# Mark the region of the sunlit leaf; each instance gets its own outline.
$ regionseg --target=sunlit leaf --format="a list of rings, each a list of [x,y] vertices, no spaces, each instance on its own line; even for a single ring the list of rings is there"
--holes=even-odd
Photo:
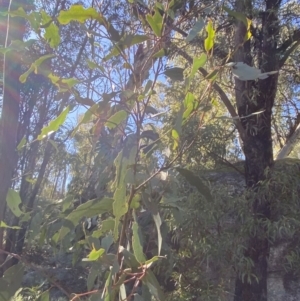
[[[204,20],[201,18],[199,18],[193,27],[190,31],[187,37],[186,38],[186,42],[189,42],[193,40],[203,28],[204,28],[205,24]]]
[[[194,57],[193,60],[192,70],[191,71],[190,78],[193,78],[196,73],[198,70],[200,68],[204,66],[207,60],[207,55],[203,53],[200,57]]]
[[[41,140],[54,132],[56,132],[59,128],[64,122],[66,118],[68,113],[69,113],[70,108],[69,106],[65,108],[65,109],[58,117],[50,122],[49,125],[43,128],[40,135],[38,135],[37,140]]]
[[[52,18],[47,14],[43,11],[41,11],[42,20],[42,24],[50,23],[47,25],[49,26],[45,26],[45,31],[44,36],[45,40],[49,43],[50,47],[55,48],[59,45],[60,41],[60,37],[59,30],[58,26],[52,22]]]
[[[179,136],[178,132],[174,129],[172,131],[172,137],[174,141],[173,150],[176,150],[178,148],[179,142]]]
[[[184,106],[185,110],[183,114],[183,121],[184,121],[188,118],[195,108],[196,106],[195,99],[194,95],[190,92],[188,92],[185,98],[184,102]]]
[[[25,80],[26,82],[28,76],[34,71],[36,73],[38,73],[38,67],[45,61],[49,59],[54,57],[56,55],[50,54],[49,54],[41,57],[34,62],[32,64],[30,68],[26,72],[21,75],[19,79],[21,83],[25,83]]]
[[[128,114],[126,111],[122,110],[120,110],[110,117],[105,124],[109,129],[112,129],[116,127],[123,121],[127,118]]]
[[[19,193],[12,189],[9,189],[7,194],[6,201],[7,204],[10,209],[15,216],[19,217],[24,213],[20,210],[19,206],[21,205],[22,202]]]
[[[208,35],[204,42],[205,50],[208,52],[213,48],[214,44],[215,34],[215,30],[213,29],[213,25],[211,20],[207,23],[206,30]]]
[[[60,231],[59,235],[59,239],[60,239],[64,238],[67,233],[71,230],[75,228],[75,227],[83,217],[88,218],[92,217],[96,215],[101,214],[112,211],[113,200],[108,198],[105,198],[101,200],[95,199],[97,200],[91,200],[79,206],[68,215],[65,220],[63,226]]]
[[[65,11],[60,11],[59,15],[56,19],[60,22],[59,23],[64,25],[68,24],[72,21],[77,21],[81,23],[84,23],[87,19],[92,18],[97,20],[101,23],[104,21],[102,17],[94,8],[90,7],[86,9],[81,5],[72,5],[69,10]]]
[[[102,249],[97,250],[93,248],[91,252],[88,254],[88,258],[84,261],[95,261],[99,259],[105,252],[105,249],[101,248]]]
[[[8,226],[5,222],[1,221],[0,222],[0,228],[8,228],[17,230],[22,229],[21,227],[17,226]]]
[[[161,37],[162,33],[163,23],[163,18],[159,11],[156,9],[154,14],[153,16],[149,14],[146,17],[147,21],[152,29],[156,36]]]
[[[142,236],[141,231],[137,222],[134,222],[133,225],[133,235],[132,246],[134,254],[138,262],[142,263],[146,261],[145,254],[144,256],[143,249],[143,243],[141,238]]]

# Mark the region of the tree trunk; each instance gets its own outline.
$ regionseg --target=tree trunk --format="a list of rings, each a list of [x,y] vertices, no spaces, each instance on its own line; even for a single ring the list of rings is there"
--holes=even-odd
[[[275,100],[278,78],[278,74],[267,77],[267,79],[255,81],[241,81],[237,79],[235,84],[236,94],[236,100],[239,116],[243,117],[242,122],[245,132],[243,139],[243,144],[245,159],[245,175],[247,188],[256,192],[260,181],[265,180],[265,169],[273,166],[273,153],[271,127],[272,108]],[[248,281],[246,276],[243,282],[239,277],[236,281],[235,294],[234,301],[267,301],[267,274],[269,250],[269,244],[266,230],[262,225],[262,221],[270,218],[270,200],[256,197],[253,201],[252,209],[252,213],[258,228],[255,235],[249,238],[245,256],[250,258],[253,262],[253,268],[251,272],[258,278],[251,277],[251,282]],[[279,25],[277,13],[280,5],[280,1],[265,0],[266,8],[264,12],[261,12],[262,24],[262,30],[260,40],[261,49],[259,51],[258,61],[263,72],[278,70],[279,66],[276,41],[279,33]],[[244,62],[252,66],[252,55],[250,42],[243,43],[246,32],[246,29],[242,22],[238,22],[236,28],[235,41],[235,45],[238,49],[235,55],[235,61]],[[244,1],[237,0],[237,11],[244,13],[251,17],[252,9],[252,1],[248,0]],[[263,110],[261,114],[250,116],[249,115]]]
[[[18,122],[19,114],[20,92],[21,85],[18,77],[22,74],[20,58],[16,52],[9,52],[5,55],[3,71],[4,75],[2,112],[1,116],[0,133],[0,216],[0,221],[4,221],[6,206],[6,196],[11,184],[12,176],[17,163],[16,143],[17,139]],[[7,47],[12,40],[22,40],[25,32],[25,23],[24,19],[16,18],[9,18],[7,23],[6,32],[7,30],[6,45]],[[3,248],[4,240],[4,228],[0,228],[0,248]],[[9,0],[2,0],[0,3],[0,7],[6,9],[9,7]],[[12,0],[11,5],[11,10],[15,10],[21,4]],[[4,255],[0,253],[0,267],[5,259]]]

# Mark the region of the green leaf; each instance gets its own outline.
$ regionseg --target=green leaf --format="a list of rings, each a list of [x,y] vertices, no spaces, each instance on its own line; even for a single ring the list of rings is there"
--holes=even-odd
[[[188,92],[185,98],[184,103],[185,110],[183,114],[183,121],[187,120],[190,115],[194,110],[196,108],[196,104],[194,95],[190,92]]]
[[[112,211],[113,199],[108,198],[104,198],[101,200],[97,199],[93,200],[91,200],[79,206],[68,215],[65,220],[63,226],[60,231],[59,239],[60,239],[64,238],[67,233],[76,226],[83,217],[89,218],[99,214],[101,214]]]
[[[20,217],[23,213],[20,209],[19,207],[21,204],[22,202],[19,193],[13,190],[14,189],[9,189],[7,194],[6,201],[6,202],[8,206],[12,212],[16,217]]]
[[[76,21],[82,23],[83,23],[88,19],[90,18],[98,20],[101,23],[105,22],[103,18],[94,8],[90,7],[86,9],[81,5],[72,5],[69,10],[65,11],[60,11],[59,15],[56,19],[60,22],[59,23],[64,25],[68,24],[72,21]]]
[[[111,218],[104,220],[101,224],[101,228],[97,230],[93,231],[92,236],[92,237],[99,238],[105,234],[106,233],[113,230],[114,229],[115,221],[113,218]]]
[[[64,122],[70,109],[69,105],[57,118],[51,121],[50,121],[49,125],[45,127],[41,130],[41,134],[38,135],[37,140],[41,140],[48,136],[54,132],[56,132],[59,128]]]
[[[105,249],[101,248],[98,250],[97,250],[93,248],[91,252],[89,254],[87,260],[84,261],[96,261],[105,253]]]
[[[207,55],[205,54],[201,54],[201,56],[197,58],[195,56],[193,59],[193,63],[191,72],[190,77],[192,79],[198,70],[200,68],[204,66],[207,60]]]
[[[114,129],[116,127],[123,121],[127,118],[128,114],[126,111],[122,110],[120,110],[110,117],[105,124],[109,129]]]
[[[93,70],[94,69],[98,69],[104,73],[105,71],[104,67],[99,65],[94,62],[90,60],[87,60],[88,67]]]
[[[177,80],[182,81],[184,78],[184,74],[183,76],[184,69],[179,67],[173,67],[175,68],[170,68],[165,70],[164,73],[167,76],[171,79],[173,80]]]
[[[143,243],[141,238],[142,236],[141,231],[137,222],[134,222],[133,225],[133,235],[132,246],[134,254],[136,258],[139,263],[143,263],[147,260],[146,259],[143,252]]]
[[[0,300],[3,301],[11,300],[11,297],[15,295],[16,291],[21,287],[22,279],[23,281],[24,269],[25,271],[24,266],[20,261],[18,264],[14,265],[5,271],[3,276],[0,280]]]
[[[37,301],[48,301],[50,300],[50,296],[49,291],[48,289],[47,291],[45,291],[41,294],[38,296]]]
[[[124,255],[124,259],[126,266],[133,269],[136,269],[141,266],[140,265],[135,256],[130,252],[123,247],[121,246],[119,249],[119,253],[122,253]]]
[[[147,21],[152,29],[155,35],[159,37],[161,37],[162,33],[163,23],[163,18],[162,16],[156,8],[155,13],[153,16],[149,14],[146,17]]]
[[[205,24],[204,20],[201,18],[199,18],[191,30],[186,38],[186,42],[189,42],[193,40],[203,28],[204,28]]]
[[[206,30],[208,35],[204,42],[205,50],[208,52],[213,48],[214,44],[215,34],[215,30],[213,29],[213,25],[211,19],[208,23],[207,27],[206,25]]]
[[[178,132],[174,129],[172,129],[172,137],[174,141],[173,150],[176,150],[178,148],[179,142],[179,136]]]
[[[21,140],[17,147],[17,150],[20,151],[25,145],[27,141],[26,140],[25,135]]]
[[[16,226],[8,226],[5,222],[1,221],[0,222],[0,228],[8,228],[18,230],[23,228]]]
[[[153,55],[153,58],[158,58],[163,57],[167,55],[167,53],[166,49],[161,49]]]
[[[128,205],[126,197],[126,188],[125,183],[122,183],[122,185],[116,189],[113,197],[115,201],[114,200],[113,207],[113,213],[115,217],[114,239],[116,242],[118,238],[118,228],[119,222],[121,217],[127,213],[128,209]]]
[[[248,24],[247,17],[243,14],[242,13],[233,11],[228,8],[224,6],[225,7],[223,7],[226,12],[231,16],[240,21],[243,22],[246,27],[247,28],[248,28]]]
[[[26,82],[28,76],[34,71],[37,75],[38,71],[38,67],[46,60],[54,57],[56,55],[50,54],[49,54],[41,57],[31,64],[31,67],[25,73],[21,75],[19,79],[21,83],[25,83],[25,80]]]
[[[205,79],[209,80],[214,81],[217,76],[219,72],[219,69],[216,69],[214,70],[208,74],[205,78]]]
[[[124,37],[116,44],[108,55],[103,58],[103,61],[106,61],[113,57],[117,56],[124,50],[134,45],[142,43],[147,40],[149,39],[149,37],[145,35],[137,35],[129,34]]]
[[[202,181],[199,176],[196,175],[192,172],[186,169],[180,168],[176,168],[177,171],[186,179],[189,184],[197,188],[197,189],[209,202],[213,202],[213,198],[210,192],[210,190]]]
[[[42,20],[42,24],[46,24],[49,23],[49,25],[45,27],[45,30],[44,37],[49,44],[51,48],[55,48],[59,45],[60,41],[59,29],[57,25],[52,22],[52,18],[47,14],[43,11],[41,11]]]
[[[142,279],[143,283],[145,283],[151,293],[157,300],[161,301],[165,301],[165,297],[163,292],[155,276],[151,270],[147,270],[146,273],[146,274]]]
[[[94,285],[95,285],[95,281],[99,274],[100,276],[101,272],[101,266],[97,265],[99,264],[94,263],[91,267],[88,277],[87,282],[87,290],[90,291],[91,291]]]

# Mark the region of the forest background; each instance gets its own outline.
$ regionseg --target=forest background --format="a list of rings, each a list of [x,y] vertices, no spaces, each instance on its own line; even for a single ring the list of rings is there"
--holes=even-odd
[[[299,92],[299,54],[300,34],[299,1],[268,0],[190,1],[177,0],[167,1],[60,1],[2,0],[0,19],[1,68],[0,177],[0,293],[3,301],[17,296],[48,301],[52,287],[57,287],[71,300],[81,299],[100,300],[227,300],[229,287],[234,286],[232,294],[234,301],[265,301],[268,297],[267,279],[270,248],[283,239],[289,243],[281,268],[297,276],[299,272],[299,188],[298,139],[300,131]],[[49,277],[50,289],[43,286],[29,290],[21,286],[26,267],[34,268],[27,255],[34,249],[42,250],[46,245],[54,253],[72,254],[72,265],[85,267],[87,283],[85,291],[74,292]],[[232,195],[212,184],[209,175],[225,168],[238,172],[245,181],[243,194]],[[219,276],[214,281],[206,270],[212,263]]]

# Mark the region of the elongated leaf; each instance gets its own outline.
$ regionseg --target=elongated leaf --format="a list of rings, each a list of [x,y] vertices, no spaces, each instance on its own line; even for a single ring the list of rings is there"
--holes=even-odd
[[[199,18],[191,30],[186,38],[186,42],[189,42],[193,40],[203,28],[204,28],[205,24],[204,20],[201,18]]]
[[[18,264],[14,265],[5,271],[5,272],[2,278],[0,278],[0,300],[2,301],[11,300],[11,297],[15,295],[16,291],[21,287],[22,279],[23,279],[24,271],[25,270],[23,265],[20,261]]]
[[[49,290],[46,291],[39,295],[39,298],[38,296],[37,301],[49,301],[50,299],[50,297]]]
[[[179,136],[178,132],[174,129],[172,131],[172,137],[174,141],[173,150],[176,150],[178,148],[179,142]]]
[[[49,24],[49,25],[45,27],[45,31],[44,36],[45,39],[49,44],[51,48],[55,48],[59,45],[60,41],[59,29],[57,25],[51,22],[52,20],[52,18],[47,14],[43,11],[41,11],[42,19],[42,24],[50,23]]]
[[[159,212],[157,211],[156,213],[152,213],[153,218],[156,226],[158,238],[158,255],[160,255],[162,244],[162,242],[161,227],[162,223],[161,218]]]
[[[164,293],[163,292],[155,276],[151,270],[147,270],[146,274],[143,278],[142,280],[147,286],[152,295],[158,300],[160,301],[164,301],[165,299]]]
[[[59,239],[60,239],[64,238],[67,233],[76,226],[83,217],[89,218],[99,214],[101,214],[112,211],[113,199],[107,198],[103,198],[105,199],[99,200],[100,199],[91,200],[79,206],[68,215],[65,220],[63,226],[60,231],[59,234]]]
[[[18,230],[23,228],[16,226],[8,226],[5,222],[1,221],[0,222],[0,228],[8,228]]]
[[[31,66],[26,72],[21,75],[19,79],[21,83],[25,83],[27,79],[28,76],[34,71],[36,73],[38,73],[38,68],[44,61],[54,57],[56,55],[48,54],[50,55],[45,55],[41,57],[31,64]]]
[[[197,188],[197,189],[208,201],[212,202],[213,200],[213,198],[210,192],[210,190],[202,181],[199,176],[196,175],[192,172],[186,169],[180,168],[176,168],[177,171],[186,179],[189,184]]]
[[[216,69],[211,72],[205,77],[207,80],[214,81],[217,76],[219,72],[219,69]]]
[[[206,30],[208,35],[204,42],[205,50],[208,52],[213,48],[214,44],[215,34],[215,30],[213,29],[213,25],[211,20],[210,20],[207,25]]]
[[[118,238],[118,228],[120,219],[123,215],[127,213],[128,209],[128,205],[126,197],[126,190],[125,183],[124,183],[116,189],[114,195],[114,200],[115,200],[113,204],[113,213],[115,217],[114,239],[116,242]]]
[[[165,70],[164,73],[167,76],[171,79],[173,80],[177,80],[182,81],[184,78],[184,74],[183,76],[184,69],[179,67],[173,67],[175,68],[170,68]]]
[[[59,128],[64,122],[70,109],[69,105],[58,117],[50,122],[49,125],[43,128],[40,135],[38,135],[37,140],[41,140],[54,132],[56,132]]]
[[[26,140],[25,135],[21,140],[17,147],[17,150],[20,151],[25,145],[27,141]]]
[[[145,35],[135,35],[129,34],[127,35],[119,41],[109,54],[104,58],[103,57],[103,61],[106,61],[111,58],[117,56],[124,50],[134,45],[142,43],[147,40],[149,39],[149,37]]]
[[[163,22],[163,18],[162,16],[156,8],[155,13],[153,16],[149,14],[146,17],[147,21],[152,29],[155,35],[159,37],[161,37],[162,33]]]
[[[141,231],[137,222],[134,222],[133,225],[133,238],[132,245],[134,254],[138,262],[143,263],[147,260],[146,259],[143,252],[143,243],[141,238],[142,236]]]
[[[159,58],[167,55],[167,53],[166,49],[161,49],[153,55],[153,58]]]
[[[87,289],[88,291],[92,290],[93,287],[95,283],[95,281],[98,276],[101,272],[101,266],[99,264],[95,263],[91,266],[91,269],[90,269],[87,281]]]
[[[188,92],[185,98],[184,103],[185,110],[183,114],[183,123],[188,118],[195,108],[196,106],[195,99],[194,95],[190,92]]]
[[[24,213],[20,210],[19,206],[21,205],[22,202],[19,193],[13,190],[14,189],[9,189],[7,194],[6,201],[7,204],[10,209],[15,216],[19,217]]]
[[[242,13],[233,11],[228,8],[224,6],[223,8],[228,14],[232,16],[236,19],[243,22],[246,27],[247,29],[248,27],[247,17],[243,14]]]
[[[105,124],[109,129],[114,129],[116,127],[123,121],[127,118],[128,114],[126,111],[122,110],[119,111],[115,113],[115,114],[111,116]]]
[[[203,53],[200,57],[196,58],[196,56],[193,60],[193,63],[191,72],[190,77],[192,79],[198,70],[200,68],[204,66],[207,60],[207,55]]]
[[[72,21],[76,21],[82,23],[83,23],[88,19],[90,18],[95,19],[102,23],[105,21],[102,17],[94,8],[90,7],[86,9],[81,5],[72,5],[69,10],[65,11],[60,11],[60,13],[57,19],[59,23],[64,25],[68,24]]]
[[[140,265],[135,256],[130,252],[123,247],[121,246],[118,251],[124,255],[124,259],[126,266],[132,268],[136,270]]]

